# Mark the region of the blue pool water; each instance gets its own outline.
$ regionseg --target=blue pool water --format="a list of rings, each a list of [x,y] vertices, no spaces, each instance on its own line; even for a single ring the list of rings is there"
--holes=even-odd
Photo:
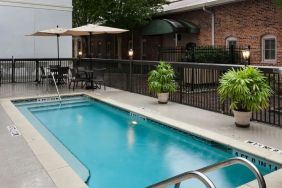
[[[28,119],[33,122],[34,118],[54,136],[84,165],[89,169],[91,175],[87,183],[90,188],[107,188],[111,187],[120,188],[142,188],[178,174],[191,170],[195,170],[202,167],[233,157],[232,150],[224,147],[220,147],[212,143],[171,129],[154,122],[131,114],[127,112],[103,103],[83,97],[76,97],[73,101],[69,100],[59,107],[58,104],[43,105],[33,102],[16,103],[17,107],[21,110]],[[218,188],[232,188],[246,183],[255,178],[244,166],[236,165],[214,172],[208,173],[208,175]],[[204,187],[197,180],[186,182],[184,184],[199,188]],[[260,168],[265,175],[271,171],[269,170]],[[133,125],[131,121],[136,121],[138,125]]]

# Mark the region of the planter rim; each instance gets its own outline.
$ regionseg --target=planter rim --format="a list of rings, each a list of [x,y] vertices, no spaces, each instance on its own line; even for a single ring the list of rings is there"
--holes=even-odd
[[[231,110],[237,112],[246,113],[253,112],[251,111],[245,111],[235,110]]]

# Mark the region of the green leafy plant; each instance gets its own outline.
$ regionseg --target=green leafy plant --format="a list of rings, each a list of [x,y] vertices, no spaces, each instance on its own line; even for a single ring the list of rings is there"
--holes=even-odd
[[[220,80],[220,84],[218,90],[220,97],[221,102],[223,102],[227,99],[231,99],[230,109],[238,111],[250,111],[254,112],[268,107],[269,103],[269,98],[274,93],[268,82],[266,78],[261,71],[256,68],[248,66],[237,70],[232,69],[225,73]]]
[[[176,84],[174,78],[175,80],[175,72],[173,68],[172,68],[170,64],[164,62],[160,62],[156,68],[157,69],[153,70],[149,73],[148,82],[149,90],[158,93],[163,93],[172,92],[176,91]]]

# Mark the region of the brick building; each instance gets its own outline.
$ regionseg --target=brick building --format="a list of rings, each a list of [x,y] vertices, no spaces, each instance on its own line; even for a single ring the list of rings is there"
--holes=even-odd
[[[176,2],[164,7],[164,13],[159,17],[152,21],[154,23],[144,27],[142,31],[136,31],[134,35],[133,46],[135,53],[135,59],[157,59],[159,48],[172,48],[176,46],[184,48],[188,44],[192,43],[198,46],[225,46],[227,47],[231,45],[243,47],[251,46],[251,63],[265,65],[278,65],[282,64],[282,8],[275,7],[272,3],[272,0],[222,0],[212,1],[200,0],[198,1],[186,0]],[[94,38],[94,49],[93,53],[94,57],[123,58],[127,58],[127,50],[132,47],[131,33],[127,33],[119,36],[112,36],[98,37]],[[174,28],[170,31],[162,33],[154,32],[161,30],[159,25],[156,24],[156,20],[163,21],[163,20],[173,21],[168,23]],[[198,28],[199,32],[189,32],[189,24]],[[188,29],[184,29],[179,26],[179,21],[180,25],[184,22]],[[154,26],[156,28],[147,28]]]

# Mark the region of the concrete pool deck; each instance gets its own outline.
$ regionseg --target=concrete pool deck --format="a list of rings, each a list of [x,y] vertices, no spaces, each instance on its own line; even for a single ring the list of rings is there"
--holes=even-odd
[[[280,162],[282,158],[282,154],[271,153],[263,149],[252,146],[248,146],[243,142],[246,140],[251,140],[270,146],[280,149],[282,149],[282,132],[280,128],[270,126],[255,122],[252,122],[251,128],[245,129],[236,128],[233,124],[233,118],[228,116],[199,109],[188,106],[175,103],[170,103],[166,105],[159,105],[154,98],[144,96],[123,91],[107,88],[107,91],[101,90],[91,91],[79,90],[75,90],[75,92],[82,92],[104,100],[126,106],[134,109],[148,115],[162,117],[164,120],[173,121],[178,124],[188,124],[201,129],[210,131],[211,134],[221,135],[228,139],[232,139],[233,145],[245,145],[250,151],[254,151],[262,153],[267,157],[276,158]],[[40,96],[48,94],[54,94],[56,90],[36,86],[33,84],[9,84],[0,86],[0,98],[2,98],[2,103],[7,98],[19,97],[24,98],[30,96]],[[278,171],[267,176],[268,187],[281,187],[282,183],[281,178],[281,170]],[[8,175],[10,172],[6,165],[0,167],[0,172],[5,171]],[[3,129],[4,124],[1,123],[0,134],[8,134],[7,130]],[[61,93],[73,93],[73,91],[65,88],[61,88]],[[8,142],[0,136],[0,143]],[[256,187],[252,183],[244,186],[245,187]],[[28,145],[22,138],[21,143]],[[2,148],[0,152],[5,151]],[[41,168],[43,172],[46,172]]]

